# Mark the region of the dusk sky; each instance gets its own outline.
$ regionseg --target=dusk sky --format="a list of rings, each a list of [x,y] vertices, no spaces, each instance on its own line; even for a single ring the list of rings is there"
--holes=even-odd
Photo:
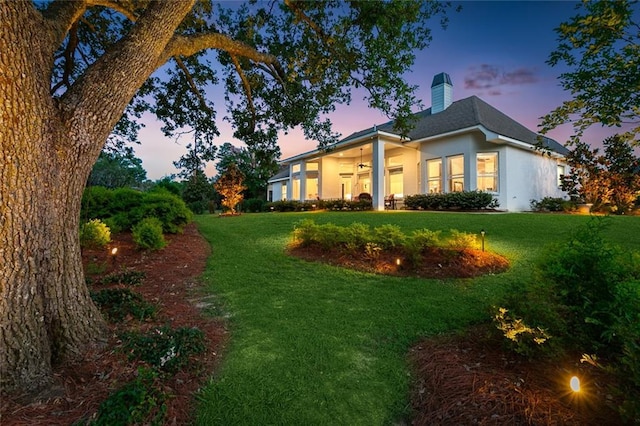
[[[428,48],[416,54],[417,58],[412,72],[406,77],[410,83],[419,86],[418,96],[426,109],[430,107],[430,86],[434,75],[445,71],[453,79],[453,101],[475,95],[535,132],[541,117],[570,97],[562,90],[557,79],[563,69],[558,67],[552,68],[544,62],[557,45],[557,36],[553,29],[576,13],[576,1],[466,1],[454,2],[454,6],[462,5],[462,11],[451,14],[448,29],[442,30],[437,22],[433,22],[433,40]],[[177,143],[164,137],[153,119],[148,119],[140,135],[142,144],[134,147],[137,156],[141,158],[149,179],[156,180],[177,171],[171,163],[184,154],[188,139]],[[363,100],[364,92],[353,92],[353,103],[348,106],[339,106],[331,117],[335,130],[345,137],[353,132],[386,122],[389,118],[374,110],[369,110]],[[283,159],[315,148],[317,142],[305,140],[300,130],[281,136],[280,145]],[[241,142],[232,138],[232,130],[226,123],[218,122],[221,132],[218,144],[229,142],[242,147]],[[594,129],[587,134],[586,141],[596,144],[615,132],[609,129]],[[572,132],[570,126],[563,126],[548,135],[563,144]],[[212,165],[205,170],[208,176],[216,174]],[[218,111],[218,117],[224,116],[224,111]],[[225,105],[221,98],[217,103]]]

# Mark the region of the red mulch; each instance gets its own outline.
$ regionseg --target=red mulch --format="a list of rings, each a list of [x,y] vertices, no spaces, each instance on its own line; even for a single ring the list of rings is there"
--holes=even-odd
[[[140,293],[144,299],[158,307],[157,318],[141,323],[135,320],[127,320],[122,324],[109,324],[108,343],[101,348],[93,348],[79,361],[59,366],[55,369],[54,376],[55,385],[48,392],[35,399],[31,396],[21,395],[3,396],[0,408],[0,422],[1,426],[18,425],[69,425],[80,419],[88,419],[95,415],[100,404],[114,390],[133,379],[137,373],[138,363],[127,361],[125,355],[115,350],[121,343],[117,338],[117,333],[125,330],[140,328],[145,329],[166,325],[173,327],[198,327],[206,334],[208,348],[204,354],[194,358],[190,368],[162,381],[162,390],[171,396],[167,403],[167,424],[191,424],[193,419],[194,393],[211,377],[226,339],[226,330],[222,321],[203,315],[197,303],[206,303],[199,293],[197,277],[204,271],[210,247],[197,230],[195,224],[189,224],[182,234],[167,235],[168,245],[162,250],[150,252],[136,250],[129,233],[114,235],[108,249],[83,251],[83,262],[88,276],[97,279],[100,275],[92,275],[91,270],[106,266],[101,275],[124,270],[142,271],[146,274],[142,285],[129,287],[133,291]],[[113,246],[118,248],[115,260],[108,254]],[[102,284],[95,288],[108,288]]]
[[[509,266],[508,260],[502,256],[494,253],[470,249],[458,250],[434,248],[422,254],[422,258],[417,267],[409,267],[409,262],[402,253],[391,251],[381,251],[374,256],[345,254],[341,249],[327,250],[317,246],[308,246],[292,245],[289,249],[290,254],[311,261],[319,261],[362,271],[397,276],[412,276],[426,278],[470,278],[482,275],[504,272]]]
[[[464,336],[440,337],[423,341],[410,350],[409,358],[415,378],[412,400],[415,425],[504,425],[607,425],[620,424],[620,419],[606,404],[611,398],[606,392],[606,378],[584,364],[577,363],[555,364],[540,362],[528,362],[502,350],[500,342],[495,340],[481,327]],[[116,235],[111,246],[119,247],[115,263],[107,254],[108,250],[84,252],[85,267],[107,264],[105,274],[124,268],[147,273],[142,285],[134,287],[146,300],[161,306],[158,320],[144,322],[126,321],[124,327],[143,328],[165,325],[199,327],[207,334],[208,350],[191,364],[200,366],[179,373],[162,383],[163,390],[169,393],[167,424],[188,424],[193,422],[194,394],[212,375],[226,339],[224,323],[214,318],[203,316],[196,304],[209,300],[199,295],[197,278],[204,269],[210,249],[193,224],[187,227],[183,234],[168,236],[169,246],[157,252],[143,252],[135,250],[129,234]],[[55,371],[56,391],[35,401],[24,402],[24,395],[3,396],[0,406],[0,425],[68,425],[95,415],[99,405],[115,389],[134,377],[138,365],[129,361],[115,349],[120,344],[115,335],[123,326],[111,326],[107,346],[90,350],[80,362],[61,366]],[[476,252],[439,258],[421,271],[409,271],[396,265],[395,256],[357,262],[350,258],[333,259],[325,252],[295,249],[295,254],[310,259],[318,259],[366,269],[373,272],[403,275],[430,274],[440,278],[455,276],[454,271],[473,270],[475,274],[500,272],[508,266],[506,260],[480,252]],[[569,371],[579,371],[588,378],[587,389],[580,398],[572,397],[566,390]]]
[[[525,359],[503,349],[501,339],[488,331],[487,326],[478,326],[461,336],[446,336],[425,340],[412,348],[409,358],[416,380],[412,391],[413,425],[586,425],[601,426],[622,424],[622,420],[613,408],[615,398],[610,394],[611,378],[600,369],[578,361],[579,355],[574,358],[555,362]],[[573,393],[569,388],[569,379],[573,374],[581,378],[581,392]]]

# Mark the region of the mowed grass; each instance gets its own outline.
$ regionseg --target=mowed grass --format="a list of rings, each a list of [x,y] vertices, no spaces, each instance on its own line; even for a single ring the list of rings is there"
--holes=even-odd
[[[290,213],[248,214],[238,217],[200,216],[196,219],[200,230],[214,248],[203,279],[207,291],[217,296],[219,310],[229,317],[230,339],[217,373],[201,393],[196,422],[202,425],[381,425],[402,422],[410,417],[409,397],[411,378],[407,358],[409,348],[424,337],[461,330],[474,323],[487,321],[489,308],[510,284],[530,279],[534,260],[548,244],[566,239],[569,231],[592,220],[585,216],[526,214],[461,214],[414,212],[370,212],[366,213]],[[476,233],[486,230],[486,249],[508,256],[513,266],[507,273],[470,280],[446,281],[389,277],[352,271],[288,257],[285,250],[296,222],[310,217],[318,223],[350,224],[358,221],[373,226],[391,223],[399,226],[406,232],[421,228],[447,232],[451,229]],[[628,249],[640,250],[640,217],[613,217],[605,233],[611,241]]]

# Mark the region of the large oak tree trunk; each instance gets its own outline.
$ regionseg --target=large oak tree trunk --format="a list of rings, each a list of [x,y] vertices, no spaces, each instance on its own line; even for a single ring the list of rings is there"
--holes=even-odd
[[[136,91],[159,65],[175,29],[193,5],[194,0],[151,2],[128,35],[118,42],[98,60],[59,98],[51,97],[50,88],[54,53],[67,29],[60,20],[44,18],[33,6],[32,1],[0,1],[0,388],[7,390],[14,388],[31,389],[50,382],[52,363],[80,353],[86,346],[96,341],[104,331],[103,319],[91,299],[84,280],[78,234],[80,205],[85,182],[107,137]],[[83,13],[84,2],[58,3],[59,11]]]
[[[45,384],[50,380],[52,362],[79,352],[103,332],[103,321],[91,298],[84,282],[78,235],[80,202],[85,180],[101,147],[93,143],[93,152],[80,152],[73,139],[78,137],[65,126],[49,93],[50,75],[48,69],[51,59],[43,57],[42,41],[29,31],[35,23],[19,22],[14,15],[0,16],[1,26],[11,26],[0,32],[0,189],[0,383],[5,390],[13,387],[32,388]]]

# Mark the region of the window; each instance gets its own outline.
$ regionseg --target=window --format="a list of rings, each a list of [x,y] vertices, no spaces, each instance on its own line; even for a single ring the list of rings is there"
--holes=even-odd
[[[285,183],[283,183],[281,189],[281,200],[287,200],[287,184]]]
[[[318,179],[317,175],[314,177],[308,177],[306,183],[306,190],[307,194],[305,199],[308,200],[317,199],[318,197]]]
[[[498,154],[494,152],[495,153],[477,153],[477,189],[481,191],[497,193],[498,191]]]
[[[307,172],[312,171],[318,171],[319,169],[318,163],[307,163],[306,166],[306,170]]]
[[[390,170],[389,171],[389,194],[393,194],[397,198],[403,198],[403,168],[395,168]]]
[[[427,160],[427,193],[438,193],[442,192],[442,159],[437,159]]]
[[[365,173],[359,173],[358,176],[358,192],[361,193],[371,193],[371,181],[369,172]]]
[[[292,199],[295,200],[300,200],[300,181],[299,177],[294,177],[292,181],[293,186],[292,189]]]
[[[448,192],[460,192],[464,190],[464,158],[463,154],[458,156],[448,157]]]
[[[341,197],[342,199],[351,200],[352,196],[352,190],[351,188],[352,184],[352,180],[351,176],[341,176]]]
[[[562,186],[562,177],[566,174],[565,167],[564,165],[558,165],[557,168],[557,186],[560,187]]]
[[[292,165],[292,173],[299,173],[301,169],[301,165],[299,163],[297,164]]]

